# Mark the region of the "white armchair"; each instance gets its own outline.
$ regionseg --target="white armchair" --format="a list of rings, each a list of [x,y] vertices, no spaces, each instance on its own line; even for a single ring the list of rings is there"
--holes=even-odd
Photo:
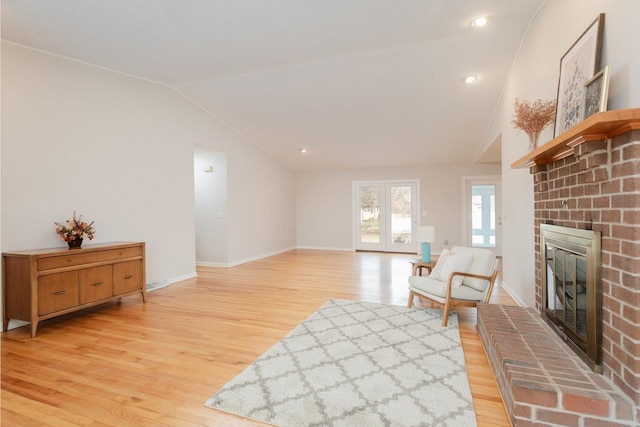
[[[409,277],[410,292],[407,307],[413,307],[414,297],[427,299],[436,305],[444,308],[442,325],[447,326],[450,308],[461,306],[476,306],[478,302],[488,303],[494,286],[498,272],[498,261],[494,252],[488,249],[457,246],[453,246],[450,252],[445,250],[438,260],[435,267],[429,276],[413,276]]]

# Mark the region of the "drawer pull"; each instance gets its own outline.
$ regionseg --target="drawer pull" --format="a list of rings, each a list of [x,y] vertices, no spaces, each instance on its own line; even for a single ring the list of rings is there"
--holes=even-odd
[[[58,291],[53,292],[50,294],[55,295],[62,295],[66,293],[66,290],[60,290]]]
[[[133,278],[133,275],[129,275],[127,276],[124,277],[125,280]]]
[[[89,285],[93,287],[98,287],[104,284],[102,283],[104,282],[96,282]]]

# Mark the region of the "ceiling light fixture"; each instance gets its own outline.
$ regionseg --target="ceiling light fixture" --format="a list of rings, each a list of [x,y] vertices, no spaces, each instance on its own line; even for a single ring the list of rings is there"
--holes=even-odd
[[[473,74],[469,75],[464,78],[464,82],[467,84],[469,84],[473,83],[478,80],[478,75],[476,74]]]
[[[307,148],[300,148],[299,151],[302,154],[306,154],[308,152]]]
[[[484,16],[482,16],[476,18],[470,22],[470,26],[475,27],[481,27],[485,26],[488,22],[488,18]]]

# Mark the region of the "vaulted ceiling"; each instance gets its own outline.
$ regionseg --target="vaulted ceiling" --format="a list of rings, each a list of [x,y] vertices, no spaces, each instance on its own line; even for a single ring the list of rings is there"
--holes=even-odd
[[[288,166],[295,170],[394,166],[460,162],[499,161],[499,148],[481,149],[492,114],[526,28],[544,0],[91,0],[2,0],[2,39],[87,63],[169,85]],[[473,18],[487,15],[489,23],[483,27],[469,26]],[[465,85],[464,76],[476,73],[478,81]]]

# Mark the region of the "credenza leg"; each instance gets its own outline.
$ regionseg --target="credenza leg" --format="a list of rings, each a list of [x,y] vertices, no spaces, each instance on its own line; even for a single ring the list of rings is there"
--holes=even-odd
[[[37,320],[33,321],[32,319],[31,326],[31,338],[33,338],[35,337],[38,324],[38,322]]]

